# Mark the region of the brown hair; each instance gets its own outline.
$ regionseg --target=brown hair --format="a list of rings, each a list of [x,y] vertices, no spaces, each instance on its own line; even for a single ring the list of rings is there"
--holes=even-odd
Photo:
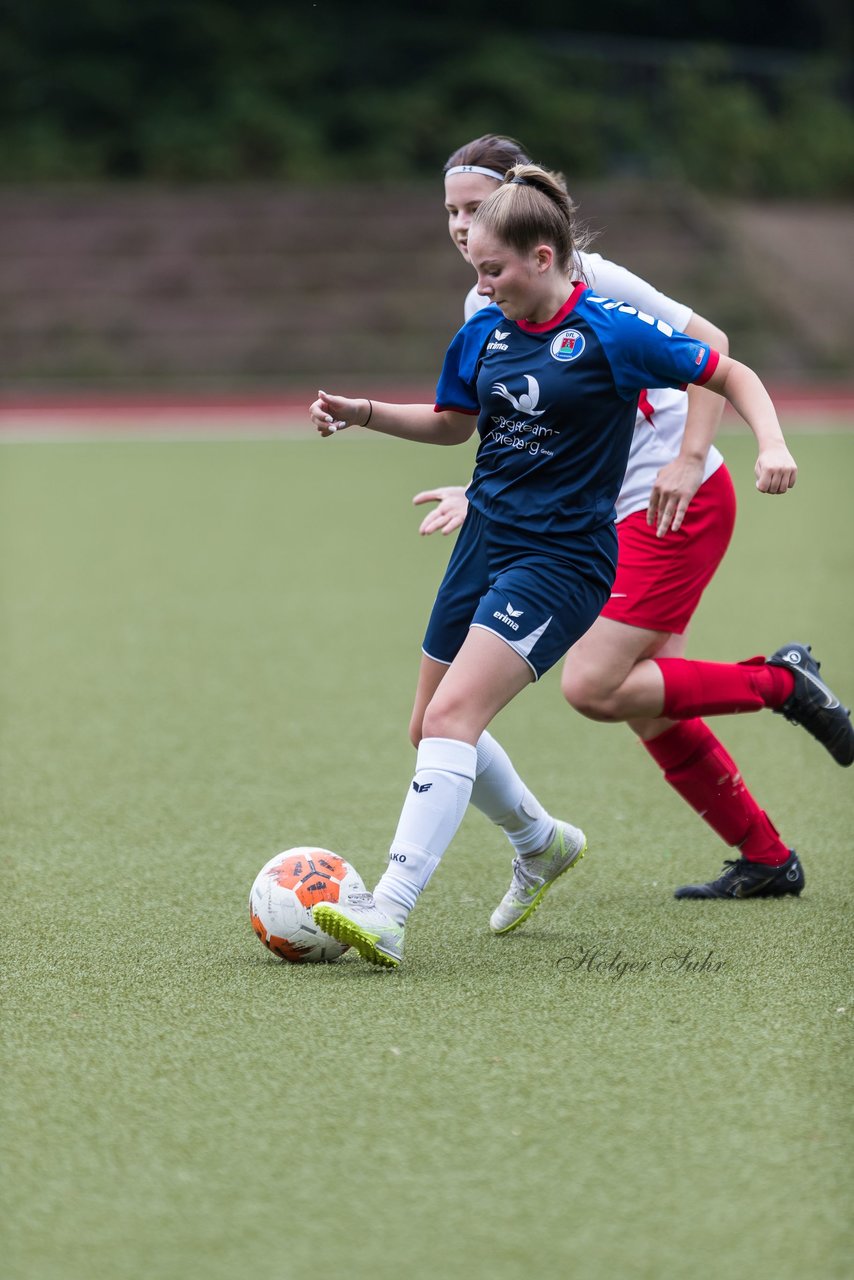
[[[563,272],[573,268],[575,255],[586,247],[590,237],[577,218],[577,207],[567,192],[561,175],[529,163],[520,163],[507,170],[504,181],[478,208],[472,224],[485,226],[503,242],[519,253],[526,253],[542,242],[553,244],[556,252],[556,264]]]
[[[505,136],[486,134],[458,148],[448,159],[443,169],[443,173],[454,167],[465,165],[474,165],[495,170],[497,173],[504,174],[515,165],[531,163],[530,158],[516,139]]]

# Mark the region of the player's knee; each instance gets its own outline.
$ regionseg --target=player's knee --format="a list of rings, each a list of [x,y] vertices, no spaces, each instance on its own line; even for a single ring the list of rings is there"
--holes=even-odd
[[[451,719],[447,714],[437,709],[431,713],[429,707],[422,722],[422,736],[426,738],[443,737],[454,737],[450,729]]]
[[[612,722],[620,718],[615,693],[611,685],[603,680],[594,672],[574,669],[569,665],[564,671],[562,677],[562,692],[570,706],[584,716],[597,721]]]
[[[445,698],[435,700],[426,708],[421,728],[423,738],[444,738],[457,739],[465,736],[467,728],[465,713],[466,707]]]

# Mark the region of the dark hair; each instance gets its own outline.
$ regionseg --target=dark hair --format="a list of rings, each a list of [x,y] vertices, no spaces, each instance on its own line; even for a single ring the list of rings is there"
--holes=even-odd
[[[486,134],[458,148],[448,159],[443,169],[443,173],[454,167],[464,165],[474,165],[495,170],[498,174],[504,174],[516,165],[532,163],[530,158],[516,139],[505,136]]]
[[[570,271],[575,255],[586,247],[590,237],[576,217],[577,207],[567,192],[560,175],[533,164],[519,164],[508,170],[503,183],[477,208],[472,225],[484,225],[505,244],[520,253],[526,253],[542,242],[552,243],[556,252],[556,264],[561,270]]]

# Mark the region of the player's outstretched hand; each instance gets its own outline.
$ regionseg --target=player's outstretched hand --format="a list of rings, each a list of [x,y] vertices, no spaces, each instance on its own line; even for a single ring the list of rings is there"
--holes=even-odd
[[[446,535],[460,527],[465,518],[468,507],[465,486],[445,486],[417,493],[413,498],[413,505],[434,501],[440,504],[426,516],[419,527],[419,533],[424,536],[439,531]]]
[[[786,445],[780,444],[760,450],[755,467],[756,487],[761,493],[782,494],[794,486],[797,476],[797,466]]]
[[[366,399],[350,399],[330,394],[320,390],[317,398],[310,407],[310,418],[321,435],[326,437],[352,425],[365,425],[370,417],[371,403]]]
[[[661,538],[670,530],[676,532],[680,527],[690,503],[703,480],[704,464],[697,460],[678,457],[658,471],[651,493],[647,513],[647,525],[656,527],[656,536]]]

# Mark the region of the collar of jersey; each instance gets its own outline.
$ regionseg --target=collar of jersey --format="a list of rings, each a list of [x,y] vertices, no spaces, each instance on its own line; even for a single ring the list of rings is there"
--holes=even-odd
[[[574,309],[581,295],[587,287],[583,282],[575,282],[571,295],[555,315],[546,321],[538,324],[532,323],[526,320],[517,321],[518,328],[525,332],[532,333],[542,333],[560,325]]]

